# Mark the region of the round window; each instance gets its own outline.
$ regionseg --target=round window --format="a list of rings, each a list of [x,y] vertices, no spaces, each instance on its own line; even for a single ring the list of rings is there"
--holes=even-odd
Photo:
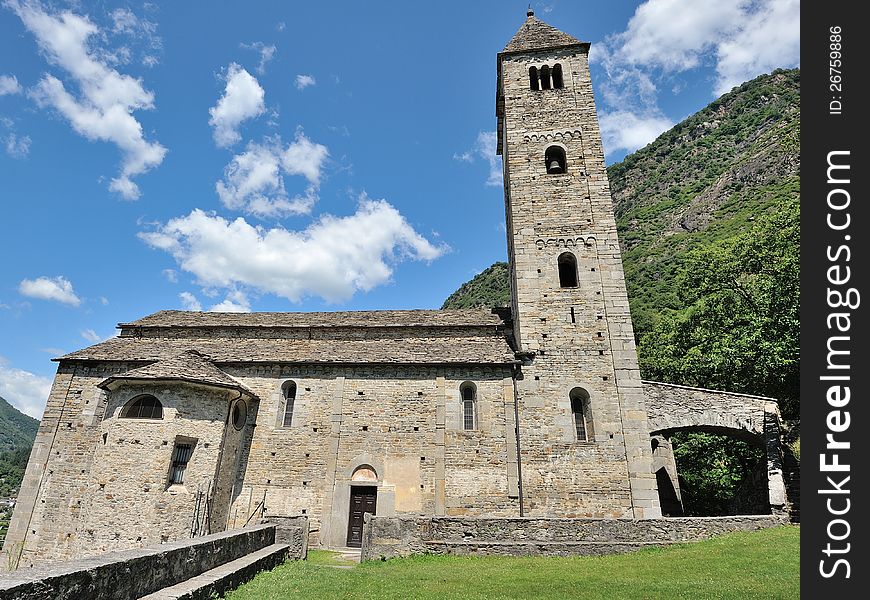
[[[240,400],[235,403],[232,413],[232,421],[233,425],[236,430],[241,430],[245,424],[247,415],[247,411],[245,401]]]

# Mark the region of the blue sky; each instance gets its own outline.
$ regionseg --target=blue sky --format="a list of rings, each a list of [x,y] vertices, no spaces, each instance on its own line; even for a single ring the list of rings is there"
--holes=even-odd
[[[0,395],[28,414],[40,416],[55,367],[49,359],[114,335],[114,325],[163,309],[292,311],[436,308],[464,281],[506,255],[500,163],[494,153],[495,56],[524,21],[527,3],[496,1],[466,3],[340,2],[334,4],[271,2],[39,2],[0,0],[0,204],[2,211],[0,286]],[[538,18],[592,45],[592,72],[608,163],[616,162],[736,84],[776,68],[799,64],[798,0],[661,0],[597,3],[555,0],[532,3]]]

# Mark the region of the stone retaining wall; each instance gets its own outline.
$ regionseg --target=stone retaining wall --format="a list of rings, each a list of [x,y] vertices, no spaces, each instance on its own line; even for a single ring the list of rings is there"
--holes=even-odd
[[[107,553],[84,559],[41,565],[0,575],[0,600],[82,600],[111,598],[117,600],[135,599],[199,575],[204,572],[275,543],[276,528],[275,524],[262,524],[239,530],[233,530],[192,539],[131,550]]]
[[[362,560],[382,559],[423,553],[486,555],[579,555],[627,552],[651,545],[658,546],[701,540],[732,531],[756,530],[786,523],[784,519],[774,515],[710,517],[688,517],[638,520],[634,519],[481,518],[397,517],[382,517],[366,514],[363,535]]]
[[[263,523],[271,523],[276,525],[275,543],[288,544],[288,555],[290,560],[303,560],[307,558],[309,537],[309,521],[307,516],[297,516],[293,517],[285,516],[269,516]]]

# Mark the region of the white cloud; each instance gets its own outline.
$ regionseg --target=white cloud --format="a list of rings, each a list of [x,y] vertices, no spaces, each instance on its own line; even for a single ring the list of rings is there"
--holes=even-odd
[[[158,54],[162,52],[163,45],[161,37],[157,35],[157,24],[145,18],[140,18],[128,8],[121,7],[113,10],[109,15],[112,21],[112,34],[126,36],[129,40],[133,40],[135,44],[144,46],[141,58],[141,64],[147,67],[152,67],[159,63]],[[125,62],[129,62],[131,53],[130,49],[125,47]]]
[[[4,145],[6,153],[11,157],[20,159],[26,157],[29,153],[32,139],[27,135],[21,136],[11,132],[4,140]]]
[[[743,28],[731,39],[722,41],[717,47],[717,79],[715,93],[719,95],[752,78],[780,67],[792,67],[799,64],[800,50],[800,0],[774,0],[763,4],[752,15]]]
[[[265,112],[264,97],[265,93],[256,78],[236,63],[231,63],[228,68],[224,93],[215,106],[208,110],[211,116],[209,123],[214,129],[214,140],[219,147],[228,147],[240,140],[241,136],[238,131],[239,126],[246,120],[259,116]]]
[[[627,111],[616,111],[614,112],[602,112],[600,118],[600,124],[602,139],[606,154],[610,154],[623,150],[632,152],[646,145],[655,139],[662,133],[672,127],[674,123],[661,114],[637,114]]]
[[[40,299],[56,301],[74,306],[80,306],[81,300],[75,293],[73,289],[72,283],[62,276],[52,278],[42,277],[33,280],[29,279],[22,280],[19,285],[19,291],[23,296]]]
[[[109,188],[128,199],[137,199],[141,193],[132,178],[160,165],[167,150],[157,142],[148,143],[144,138],[141,124],[132,115],[133,111],[154,108],[154,94],[144,89],[141,81],[120,73],[109,66],[102,52],[95,49],[89,41],[93,38],[100,39],[101,31],[89,19],[66,11],[49,15],[38,3],[22,3],[15,0],[8,0],[6,4],[19,16],[29,31],[34,34],[39,45],[49,62],[63,68],[80,90],[78,98],[69,92],[62,81],[47,73],[29,93],[39,105],[52,107],[67,119],[75,131],[90,140],[108,141],[117,145],[124,155],[120,174],[111,180]]]
[[[306,74],[298,74],[296,77],[295,84],[298,90],[303,90],[307,87],[312,86],[316,84],[316,80],[313,76]]]
[[[52,379],[36,375],[30,372],[11,367],[5,358],[0,357],[0,395],[21,412],[37,419],[41,419],[43,411],[51,389]]]
[[[286,23],[282,21],[276,24],[276,30],[280,32],[281,31],[283,31],[286,27]]]
[[[649,0],[639,6],[629,21],[626,31],[607,38],[607,45],[613,49],[613,60],[623,65],[641,65],[659,67],[666,71],[682,71],[699,66],[704,52],[712,49],[718,41],[738,30],[745,17],[745,7],[750,3],[745,0],[695,0],[689,3],[682,0]]]
[[[256,70],[257,70],[258,74],[264,74],[266,69],[266,64],[274,58],[276,51],[276,45],[266,45],[262,42],[255,42],[250,44],[240,44],[241,48],[258,51],[260,55],[260,61]]]
[[[17,79],[14,75],[0,75],[0,96],[18,94],[22,92],[22,89]]]
[[[103,338],[92,329],[87,329],[82,331],[81,332],[81,336],[86,340],[93,343],[101,342],[102,339]]]
[[[394,264],[403,259],[432,260],[442,255],[448,248],[432,244],[418,233],[394,207],[384,200],[372,200],[362,193],[356,214],[344,217],[325,215],[303,231],[292,231],[279,227],[268,229],[253,226],[240,217],[232,222],[196,209],[186,216],[173,219],[151,232],[138,234],[149,246],[166,251],[174,257],[180,268],[193,274],[201,286],[235,291],[244,286],[263,293],[272,293],[295,302],[312,295],[334,302],[348,299],[357,291],[366,291],[390,281]],[[239,305],[238,298],[229,298]]]
[[[99,300],[101,304],[101,305],[106,306],[110,303],[107,297],[101,296],[100,298],[99,296]]]
[[[317,189],[319,185],[323,166],[328,156],[328,149],[324,146],[313,142],[299,130],[294,141],[284,147],[279,136],[267,137],[261,145],[250,141],[243,153],[235,155],[224,171],[224,179],[216,183],[216,191],[223,204],[228,208],[263,217],[273,217],[308,213],[317,200]],[[310,183],[304,193],[290,198],[285,189],[284,175],[303,175]]]
[[[453,159],[462,162],[473,163],[476,157],[484,159],[489,164],[489,173],[486,182],[487,186],[503,186],[503,174],[501,157],[496,154],[497,140],[497,133],[493,131],[488,131],[479,133],[474,145],[472,148],[461,153],[454,153]]]
[[[164,269],[161,273],[169,282],[174,283],[178,283],[178,276],[177,272],[173,269]]]
[[[223,312],[244,313],[251,312],[250,303],[246,295],[242,291],[234,290],[229,292],[224,300],[220,303],[216,304],[209,308],[209,312]]]
[[[195,311],[201,311],[202,307],[199,301],[193,293],[189,292],[181,292],[179,295],[179,299],[181,300],[184,310]]]
[[[612,78],[620,76],[621,70],[636,67],[661,70],[665,74],[677,73],[715,62],[718,79],[714,93],[719,94],[753,77],[780,67],[790,67],[799,64],[799,0],[695,0],[689,3],[682,0],[649,0],[637,7],[625,31],[611,36],[596,48],[590,59],[602,63]]]

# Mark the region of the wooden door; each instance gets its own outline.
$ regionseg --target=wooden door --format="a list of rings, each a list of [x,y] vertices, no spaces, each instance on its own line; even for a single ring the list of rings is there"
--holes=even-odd
[[[348,529],[347,540],[346,542],[348,547],[361,547],[363,522],[363,514],[367,512],[376,515],[377,488],[373,486],[352,486],[351,491]]]

